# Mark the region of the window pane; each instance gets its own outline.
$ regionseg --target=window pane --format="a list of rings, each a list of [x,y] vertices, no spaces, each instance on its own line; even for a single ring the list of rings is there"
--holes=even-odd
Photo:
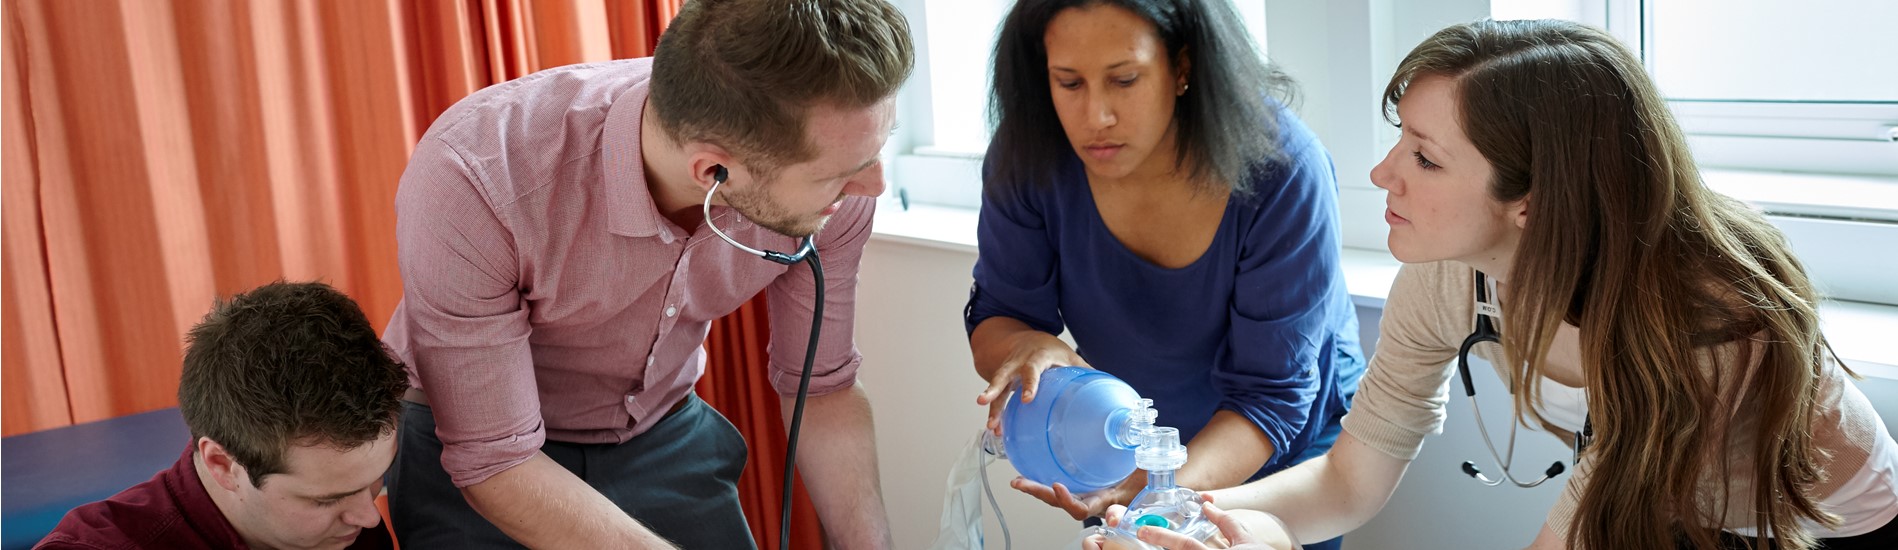
[[[1809,0],[1801,3],[1772,0],[1649,0],[1649,44],[1645,53],[1663,93],[1675,99],[1797,101],[1898,101],[1898,58],[1889,51],[1894,22],[1898,22],[1898,2],[1887,0]]]
[[[1574,21],[1582,21],[1582,0],[1491,0],[1491,18],[1498,20],[1541,19],[1562,19]]]
[[[999,25],[1012,0],[964,0],[954,2],[928,1],[926,9],[934,146],[945,150],[980,154],[985,150],[989,137],[986,106],[989,92],[990,59]]]

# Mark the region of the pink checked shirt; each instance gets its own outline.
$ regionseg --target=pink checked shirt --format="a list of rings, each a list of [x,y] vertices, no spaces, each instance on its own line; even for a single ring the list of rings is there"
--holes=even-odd
[[[704,342],[710,324],[768,287],[771,330],[769,377],[781,395],[795,393],[810,328],[814,287],[808,266],[787,267],[738,251],[701,226],[690,233],[660,215],[651,199],[641,159],[640,126],[649,89],[649,58],[555,68],[481,90],[448,109],[423,136],[402,178],[396,200],[399,254],[405,292],[383,339],[409,365],[411,383],[427,392],[444,448],[442,463],[457,487],[479,483],[534,456],[546,439],[582,443],[619,443],[641,434],[690,392],[705,368]],[[809,393],[819,395],[851,386],[862,358],[853,345],[854,298],[860,255],[870,232],[874,200],[851,196],[816,237],[827,275],[825,318]],[[734,238],[755,247],[793,252],[795,240],[756,226],[729,208],[713,207],[714,222]]]

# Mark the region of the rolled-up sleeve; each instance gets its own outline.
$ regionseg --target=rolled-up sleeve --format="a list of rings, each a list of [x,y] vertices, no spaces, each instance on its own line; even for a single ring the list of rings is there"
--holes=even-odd
[[[1448,269],[1468,270],[1461,266],[1452,267],[1439,263],[1405,265],[1399,270],[1382,313],[1378,345],[1356,394],[1351,412],[1341,421],[1343,429],[1365,444],[1392,457],[1405,461],[1416,459],[1426,436],[1439,432],[1445,420],[1450,378],[1454,375],[1457,344],[1469,328],[1445,326],[1445,319],[1467,319],[1471,308],[1466,289],[1447,274]],[[1460,300],[1446,294],[1464,293]]]
[[[825,300],[819,341],[813,361],[809,395],[822,395],[847,388],[855,383],[862,357],[854,344],[855,299],[863,250],[872,232],[875,198],[851,196],[818,235],[816,246],[824,270]],[[768,298],[771,337],[768,349],[773,387],[783,397],[797,394],[809,340],[816,294],[813,273],[807,263],[792,266],[769,285]]]
[[[399,259],[405,295],[386,339],[412,366],[428,396],[443,447],[442,464],[457,488],[477,484],[534,456],[545,440],[529,343],[530,328],[527,309],[518,289],[519,266],[510,230],[485,195],[477,174],[450,145],[432,137],[419,144],[401,181],[396,200]]]
[[[1006,317],[1020,321],[1034,329],[1051,334],[1061,334],[1064,325],[1059,308],[1058,258],[1043,217],[1022,186],[1003,186],[991,179],[984,184],[988,191],[980,207],[977,239],[979,252],[973,271],[974,282],[964,312],[965,330],[971,334],[980,323],[992,317]]]
[[[1264,201],[1244,233],[1229,315],[1231,327],[1226,360],[1217,361],[1212,377],[1221,397],[1220,408],[1237,412],[1256,424],[1276,451],[1271,465],[1297,458],[1288,450],[1308,422],[1322,385],[1331,383],[1323,366],[1332,360],[1332,324],[1338,312],[1331,302],[1339,276],[1339,235],[1331,160],[1322,148],[1307,146],[1289,153],[1291,161],[1279,166],[1267,177],[1256,180],[1254,196],[1234,199]]]

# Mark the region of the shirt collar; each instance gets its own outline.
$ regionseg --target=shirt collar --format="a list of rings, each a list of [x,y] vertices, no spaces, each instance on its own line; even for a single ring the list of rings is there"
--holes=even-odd
[[[656,208],[644,172],[641,138],[641,129],[646,101],[650,94],[650,78],[623,91],[609,109],[603,131],[605,179],[609,231],[618,235],[637,237],[651,237],[659,235],[666,222]]]
[[[645,176],[642,150],[641,131],[647,101],[650,96],[650,78],[627,88],[609,108],[603,131],[605,179],[609,233],[630,237],[660,237],[668,242],[688,237],[658,212]],[[713,206],[713,221],[729,234],[755,225],[728,206]]]
[[[184,519],[208,539],[220,539],[226,542],[228,548],[244,549],[248,547],[207,491],[197,471],[194,460],[193,449],[188,445],[179,461],[168,471],[164,473],[165,481],[164,485]]]

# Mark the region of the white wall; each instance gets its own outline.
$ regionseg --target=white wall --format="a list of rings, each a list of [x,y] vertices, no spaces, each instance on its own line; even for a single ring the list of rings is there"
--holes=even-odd
[[[987,386],[974,372],[961,316],[970,286],[974,252],[896,243],[880,237],[870,241],[862,268],[858,300],[857,345],[866,358],[860,375],[869,392],[875,416],[883,492],[890,511],[897,549],[926,549],[937,535],[946,477],[958,453],[983,426],[987,411],[973,400]],[[1014,532],[1014,548],[1033,549],[1059,548],[1072,540],[1080,525],[1064,514],[1006,486],[1017,474],[1002,460],[989,469],[992,485]],[[1000,531],[993,520],[993,510],[984,510],[992,548],[1001,548]]]
[[[956,453],[982,425],[986,409],[974,405],[974,397],[985,385],[974,373],[960,316],[970,283],[975,254],[966,248],[921,246],[878,236],[870,242],[861,272],[856,340],[866,360],[860,376],[868,387],[876,420],[882,485],[899,549],[926,549],[937,533],[946,476]],[[1346,539],[1346,548],[1497,548],[1527,545],[1559,490],[1558,484],[1530,490],[1483,486],[1459,473],[1458,464],[1469,459],[1490,472],[1490,460],[1475,432],[1466,401],[1453,396],[1444,435],[1431,437],[1384,513]],[[1072,540],[1079,525],[1064,514],[1006,487],[1015,473],[1000,461],[990,475],[1013,530],[1016,549],[1059,548]],[[1531,476],[1556,459],[1566,460],[1566,449],[1546,433],[1524,431],[1517,451],[1518,471]],[[1870,379],[1856,381],[1897,434],[1898,380]],[[1478,375],[1478,393],[1499,438],[1506,436],[1506,426],[1497,422],[1508,415],[1509,403],[1495,375]],[[1359,308],[1361,324],[1370,343],[1377,323],[1377,309]],[[987,509],[989,548],[1001,548],[1000,533]]]

